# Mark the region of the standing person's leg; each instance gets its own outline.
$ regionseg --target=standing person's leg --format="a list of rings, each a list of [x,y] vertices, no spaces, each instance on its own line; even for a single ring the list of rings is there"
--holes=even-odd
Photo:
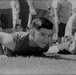
[[[25,12],[25,16],[22,23],[23,27],[23,31],[27,31],[26,30],[28,24],[29,18],[29,12]]]
[[[52,39],[55,43],[58,39],[58,27],[54,16],[48,16],[48,19],[54,24],[53,29],[53,35]]]
[[[6,29],[8,33],[14,32],[13,31],[13,18],[12,9],[10,8],[11,9],[5,9],[4,12],[5,19],[4,17],[5,21],[6,28],[3,29]]]
[[[13,14],[12,9],[9,9],[9,13],[8,20],[8,27],[7,31],[10,33],[13,32],[13,16],[12,12]],[[8,15],[8,14],[7,13],[7,15]]]
[[[3,9],[0,9],[0,31],[2,31],[2,21]]]
[[[59,26],[58,29],[58,43],[60,44],[62,41],[62,36],[63,38],[65,34],[65,30],[66,24],[62,23],[61,23],[57,26]]]
[[[32,15],[33,14],[29,13],[29,17],[27,27],[27,31],[30,27],[31,29],[30,23],[31,25]]]
[[[28,22],[29,16],[29,12],[21,11],[20,12],[20,17],[19,17],[21,20],[21,27],[22,27],[25,32],[26,30],[26,29]]]
[[[60,45],[62,37],[61,34],[62,34],[61,29],[62,31],[61,25],[62,27],[61,22],[58,26],[58,42]]]
[[[0,9],[0,31],[4,31],[2,29],[2,21],[1,21],[3,13],[3,9]],[[0,44],[0,55],[4,55],[4,50],[3,52],[2,44]]]

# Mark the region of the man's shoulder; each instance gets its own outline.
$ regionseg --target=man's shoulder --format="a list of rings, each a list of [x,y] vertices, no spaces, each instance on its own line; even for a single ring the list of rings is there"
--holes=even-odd
[[[30,32],[15,32],[11,33],[11,34],[14,39],[15,37],[18,38],[26,37],[29,33]]]

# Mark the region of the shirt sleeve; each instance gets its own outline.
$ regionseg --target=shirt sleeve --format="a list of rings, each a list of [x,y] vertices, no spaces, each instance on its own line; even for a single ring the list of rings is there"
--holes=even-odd
[[[15,32],[11,34],[13,38],[16,45],[15,48],[15,50],[17,50],[21,47],[22,43],[24,40],[24,39],[28,33],[22,32]]]

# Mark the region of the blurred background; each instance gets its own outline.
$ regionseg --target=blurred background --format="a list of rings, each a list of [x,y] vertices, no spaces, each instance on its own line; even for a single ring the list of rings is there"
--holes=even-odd
[[[72,7],[73,9],[76,5],[76,0],[70,0],[72,3]],[[52,5],[56,8],[58,0],[53,0],[53,4]]]

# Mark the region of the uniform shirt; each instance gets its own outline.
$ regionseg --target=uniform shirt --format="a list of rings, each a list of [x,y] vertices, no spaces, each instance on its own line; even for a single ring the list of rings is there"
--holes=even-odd
[[[6,55],[9,56],[13,56],[20,55],[24,56],[29,55],[36,55],[43,54],[43,53],[48,51],[49,45],[48,43],[47,46],[44,48],[37,47],[33,47],[29,46],[29,33],[23,32],[16,32],[11,34],[14,40],[15,44],[16,44],[15,49],[16,50],[12,51],[8,49],[6,51]]]

